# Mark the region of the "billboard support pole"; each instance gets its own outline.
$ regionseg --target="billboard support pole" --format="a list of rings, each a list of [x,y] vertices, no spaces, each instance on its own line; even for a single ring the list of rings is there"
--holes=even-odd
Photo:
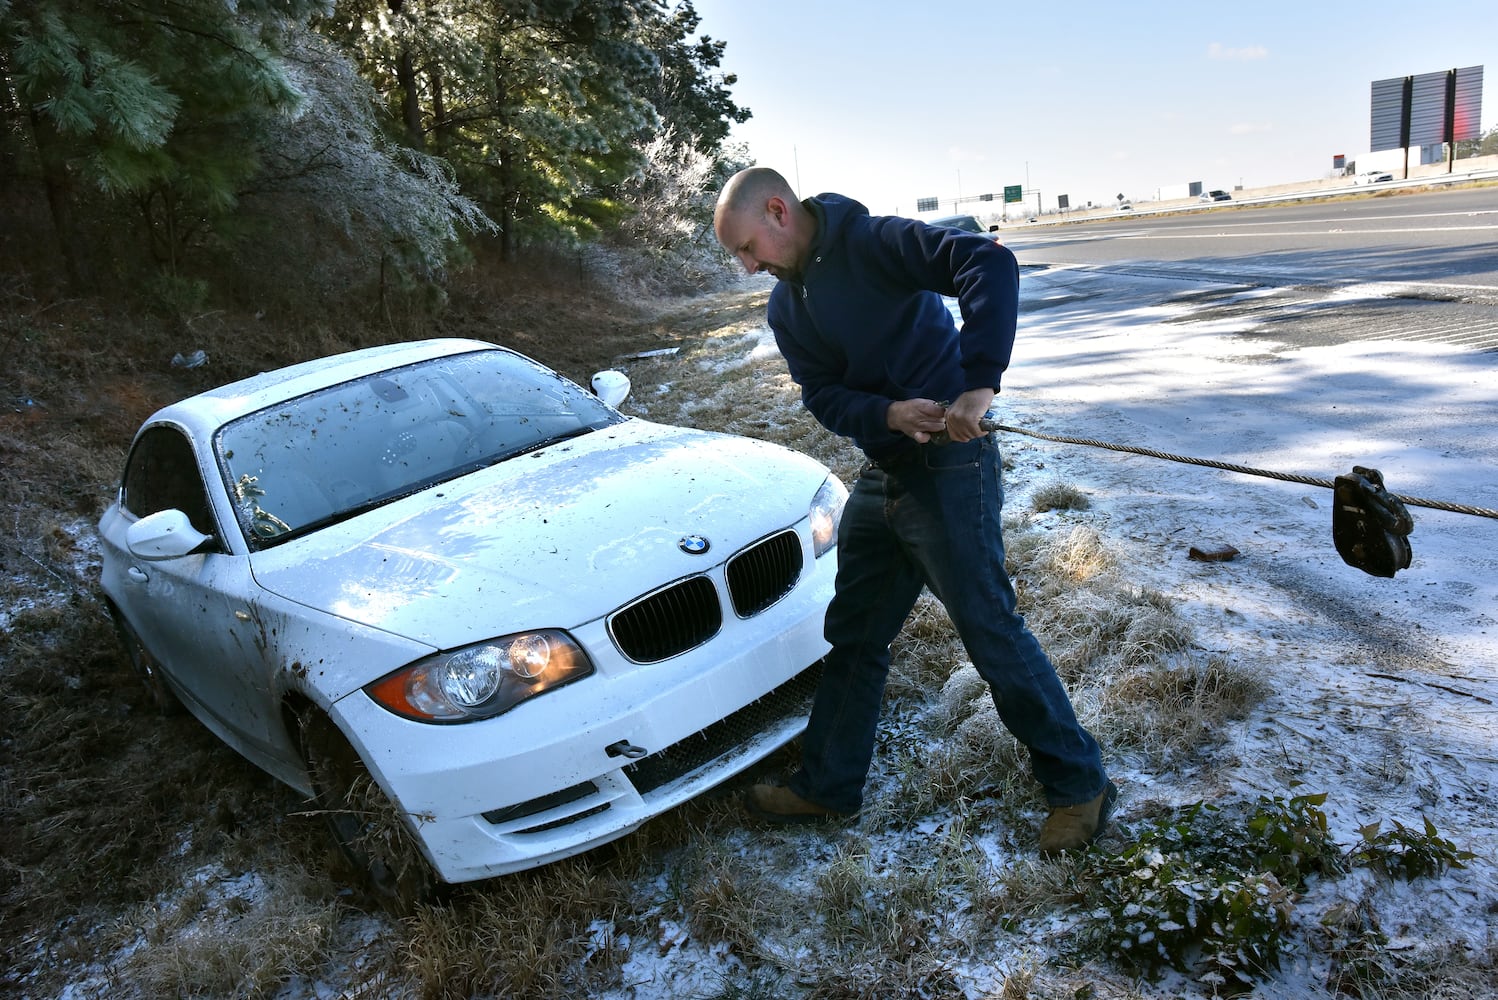
[[[1403,153],[1404,166],[1402,179],[1409,180],[1409,152],[1413,99],[1413,76],[1406,76],[1403,81],[1400,143]]]
[[[1454,68],[1448,71],[1446,81],[1446,98],[1444,120],[1444,141],[1446,145],[1448,174],[1454,173],[1455,148],[1455,125],[1457,90],[1457,70]]]

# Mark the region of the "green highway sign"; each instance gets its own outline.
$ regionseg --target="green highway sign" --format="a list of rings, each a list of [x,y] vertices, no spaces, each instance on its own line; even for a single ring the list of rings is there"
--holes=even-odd
[[[1004,203],[1017,203],[1023,200],[1022,185],[1009,185],[1004,187]]]

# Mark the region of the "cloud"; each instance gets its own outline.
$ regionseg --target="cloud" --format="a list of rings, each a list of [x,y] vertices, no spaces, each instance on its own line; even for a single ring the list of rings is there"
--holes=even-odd
[[[1229,128],[1230,134],[1237,135],[1246,135],[1264,133],[1272,131],[1272,125],[1269,123],[1235,123]]]
[[[1244,61],[1258,60],[1267,58],[1269,53],[1266,47],[1256,45],[1239,48],[1228,47],[1214,41],[1208,47],[1207,53],[1209,58],[1217,60]]]

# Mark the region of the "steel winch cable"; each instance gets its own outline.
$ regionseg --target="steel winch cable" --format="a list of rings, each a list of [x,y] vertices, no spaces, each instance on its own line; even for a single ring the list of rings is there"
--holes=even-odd
[[[1062,435],[1054,435],[1007,425],[985,418],[978,424],[982,430],[1012,433],[1054,442],[1099,448],[1272,479],[1334,489],[1336,483],[1328,479],[1261,469],[1230,463],[1179,455],[1133,446]],[[1389,493],[1403,504],[1498,519],[1498,510],[1469,505]]]

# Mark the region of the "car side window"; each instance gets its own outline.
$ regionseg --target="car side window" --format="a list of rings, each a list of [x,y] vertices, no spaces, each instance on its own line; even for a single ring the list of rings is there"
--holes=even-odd
[[[194,529],[205,535],[216,535],[206,492],[191,445],[182,433],[172,428],[158,426],[146,430],[136,442],[128,459],[123,481],[122,506],[139,518],[165,510],[176,509],[186,514]]]

